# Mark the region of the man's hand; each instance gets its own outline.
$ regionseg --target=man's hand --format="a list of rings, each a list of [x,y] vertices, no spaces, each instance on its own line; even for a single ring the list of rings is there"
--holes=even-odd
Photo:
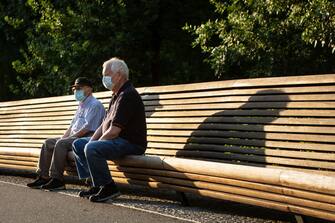
[[[102,124],[101,124],[98,129],[94,132],[93,136],[90,138],[90,143],[92,141],[99,140],[99,139],[102,135]]]
[[[64,134],[61,138],[64,139],[69,137],[71,132],[71,127],[70,125]]]
[[[72,135],[68,137],[73,137],[80,138],[86,135],[86,134],[90,132],[90,131],[86,129],[82,129]]]
[[[99,139],[100,140],[110,140],[118,137],[122,129],[120,127],[116,126],[114,126],[112,125]]]

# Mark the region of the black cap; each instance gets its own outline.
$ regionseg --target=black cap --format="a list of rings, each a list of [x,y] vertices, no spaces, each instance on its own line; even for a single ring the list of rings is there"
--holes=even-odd
[[[74,85],[72,85],[72,87],[79,86],[88,86],[92,88],[93,87],[92,83],[88,78],[84,77],[78,77],[75,81]]]

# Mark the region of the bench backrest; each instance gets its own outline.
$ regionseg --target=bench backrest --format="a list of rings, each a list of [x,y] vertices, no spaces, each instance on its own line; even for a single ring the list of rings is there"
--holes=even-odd
[[[263,78],[222,81],[192,84],[137,88],[145,103],[148,128],[148,142],[147,155],[170,156],[185,157],[189,158],[276,168],[289,168],[315,172],[331,175],[335,174],[335,74],[328,75],[317,75]],[[39,149],[45,138],[50,137],[60,136],[68,126],[77,106],[72,95],[66,96],[35,99],[0,103],[0,149]],[[94,94],[107,106],[112,92],[99,92]]]

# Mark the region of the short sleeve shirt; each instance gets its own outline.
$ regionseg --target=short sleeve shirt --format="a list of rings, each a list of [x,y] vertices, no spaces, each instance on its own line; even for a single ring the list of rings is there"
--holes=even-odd
[[[102,125],[102,133],[106,132],[110,126],[117,126],[121,128],[120,137],[126,139],[131,143],[140,146],[145,150],[147,145],[147,131],[145,115],[145,110],[143,102],[139,94],[130,81],[127,81],[120,89],[117,93],[113,95],[109,105],[109,108]]]

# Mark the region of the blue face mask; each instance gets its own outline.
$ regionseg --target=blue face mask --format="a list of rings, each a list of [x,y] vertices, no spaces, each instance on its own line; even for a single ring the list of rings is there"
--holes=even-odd
[[[108,90],[112,90],[113,86],[112,79],[110,76],[103,76],[102,81],[103,84],[105,88],[110,89]]]
[[[81,102],[82,101],[86,98],[86,97],[83,90],[76,90],[74,94],[75,96],[75,98],[76,100]]]

